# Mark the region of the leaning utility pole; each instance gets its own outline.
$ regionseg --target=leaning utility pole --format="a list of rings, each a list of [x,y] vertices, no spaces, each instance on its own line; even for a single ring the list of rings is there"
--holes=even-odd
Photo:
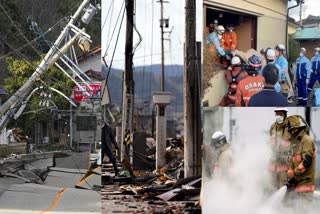
[[[123,87],[122,102],[122,142],[124,142],[126,137],[126,130],[132,133],[133,131],[133,123],[134,95],[134,91],[133,68],[132,70],[133,62],[133,24],[134,10],[135,0],[125,0],[126,8],[126,13],[127,17],[126,26],[126,32],[125,55],[125,66]],[[125,150],[125,146],[121,145],[121,160],[123,160],[125,156],[126,151]]]
[[[201,145],[202,141],[201,132],[201,122],[200,99],[200,85],[199,78],[201,69],[199,69],[201,61],[197,59],[201,57],[201,45],[196,43],[196,0],[185,0],[185,9],[186,13],[185,18],[185,45],[184,80],[184,148],[184,173],[185,177],[201,175]]]

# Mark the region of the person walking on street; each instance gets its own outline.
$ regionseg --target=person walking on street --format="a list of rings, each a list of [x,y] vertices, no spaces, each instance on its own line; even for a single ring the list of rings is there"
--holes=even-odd
[[[116,159],[112,151],[112,143],[119,152],[119,147],[112,132],[112,130],[109,124],[106,121],[102,122],[104,123],[101,129],[101,141],[102,145],[101,162],[103,163],[105,153],[109,158],[111,163],[112,163],[115,174],[116,175],[118,175],[119,171],[117,167]]]

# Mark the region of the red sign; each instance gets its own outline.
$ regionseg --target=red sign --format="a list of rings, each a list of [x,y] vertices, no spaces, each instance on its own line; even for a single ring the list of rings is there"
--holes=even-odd
[[[100,97],[101,84],[100,83],[98,84],[87,84],[89,85],[84,84],[80,84],[81,88],[79,86],[75,86],[73,90],[73,93],[74,101],[79,101],[77,102],[89,100],[92,97],[96,95],[100,95],[97,97]],[[91,89],[89,87],[90,85]]]

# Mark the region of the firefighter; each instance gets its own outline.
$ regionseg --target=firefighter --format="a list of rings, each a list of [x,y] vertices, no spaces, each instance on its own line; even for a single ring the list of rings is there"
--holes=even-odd
[[[315,54],[312,58],[311,60],[312,68],[311,72],[310,83],[308,85],[308,95],[307,95],[308,97],[313,88],[315,82],[318,81],[320,84],[320,57],[319,52],[320,54],[320,48],[318,47],[313,50],[315,50]]]
[[[226,28],[227,30],[227,31],[223,36],[221,40],[221,44],[225,52],[229,52],[234,51],[237,47],[237,36],[235,32],[232,30],[234,30],[234,26],[232,24],[228,24]]]
[[[307,86],[309,83],[311,71],[311,64],[310,62],[305,55],[306,53],[306,49],[302,47],[300,50],[300,55],[297,59],[296,62],[295,77],[294,82],[296,86],[297,84],[298,94],[298,105],[306,106],[307,104]]]
[[[238,83],[242,80],[249,76],[248,75],[248,74],[241,65],[241,61],[239,56],[234,56],[231,61],[231,66],[228,67],[227,70],[224,75],[226,80],[229,85],[228,92],[224,97],[220,103],[220,106],[226,106],[235,105],[236,93],[238,87]]]
[[[269,167],[269,171],[271,172],[272,190],[276,190],[284,186],[287,182],[287,172],[289,168],[289,161],[291,148],[291,144],[289,138],[290,136],[286,128],[287,118],[287,114],[288,110],[283,107],[279,107],[274,109],[276,121],[271,125],[270,132],[270,143],[272,154]]]
[[[249,101],[252,95],[256,94],[257,93],[263,89],[264,85],[264,78],[260,75],[258,75],[259,70],[261,69],[262,65],[261,59],[256,55],[252,55],[248,60],[248,64],[247,72],[249,76],[239,82],[236,94],[236,100],[235,102],[236,106],[248,106]]]
[[[212,44],[214,45],[217,52],[220,56],[224,56],[226,54],[221,46],[219,37],[223,35],[224,31],[224,27],[222,30],[221,26],[222,27],[221,25],[217,27],[215,23],[210,23],[209,28],[209,34],[206,39],[207,43],[208,44]]]
[[[216,131],[212,136],[210,144],[211,148],[214,148],[214,150],[216,154],[216,160],[214,166],[213,173],[215,178],[228,178],[230,174],[229,170],[232,164],[232,150],[231,145],[227,142],[225,134],[220,131]]]
[[[101,141],[102,145],[101,162],[103,162],[104,156],[105,154],[109,157],[110,161],[112,164],[114,169],[115,175],[118,175],[119,171],[117,167],[116,159],[112,151],[112,143],[113,143],[115,147],[119,152],[119,147],[112,132],[112,130],[110,126],[107,122],[108,121],[103,121],[103,125],[101,129]]]
[[[313,199],[313,194],[315,190],[315,176],[316,154],[316,148],[314,140],[306,133],[308,130],[308,125],[301,116],[298,115],[288,116],[286,127],[291,136],[292,150],[288,173],[287,171],[289,181],[288,185],[293,191],[289,193],[294,197],[292,198],[298,199],[303,202],[311,202]]]
[[[278,44],[275,48],[276,58],[275,62],[281,69],[281,71],[279,79],[280,79],[281,91],[284,96],[287,98],[289,93],[292,88],[288,71],[288,62],[286,58],[284,57],[285,47],[283,44]]]

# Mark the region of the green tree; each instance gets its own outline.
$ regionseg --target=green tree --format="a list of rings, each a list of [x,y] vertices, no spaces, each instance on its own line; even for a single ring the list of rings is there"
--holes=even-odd
[[[26,108],[24,112],[34,112],[29,114],[23,115],[16,121],[12,120],[8,125],[8,127],[12,126],[16,126],[23,127],[27,134],[31,135],[33,127],[32,124],[33,121],[48,121],[54,114],[48,111],[50,109],[45,109],[39,106],[41,92],[45,92],[48,94],[52,94],[52,100],[59,110],[69,109],[69,102],[65,98],[49,89],[48,87],[54,88],[60,91],[70,98],[74,84],[74,83],[68,79],[61,71],[54,67],[52,67],[41,76],[42,81],[47,84],[42,84],[39,80],[33,87],[33,89],[37,87],[43,86],[43,89],[39,89],[33,95]],[[18,59],[11,57],[7,57],[6,61],[8,65],[8,68],[10,75],[9,77],[5,79],[5,83],[4,87],[9,93],[9,95],[15,93],[29,78],[35,70],[36,67],[40,64],[40,60],[28,63],[24,60]],[[39,109],[43,109],[40,112]],[[54,104],[50,104],[51,106]]]

